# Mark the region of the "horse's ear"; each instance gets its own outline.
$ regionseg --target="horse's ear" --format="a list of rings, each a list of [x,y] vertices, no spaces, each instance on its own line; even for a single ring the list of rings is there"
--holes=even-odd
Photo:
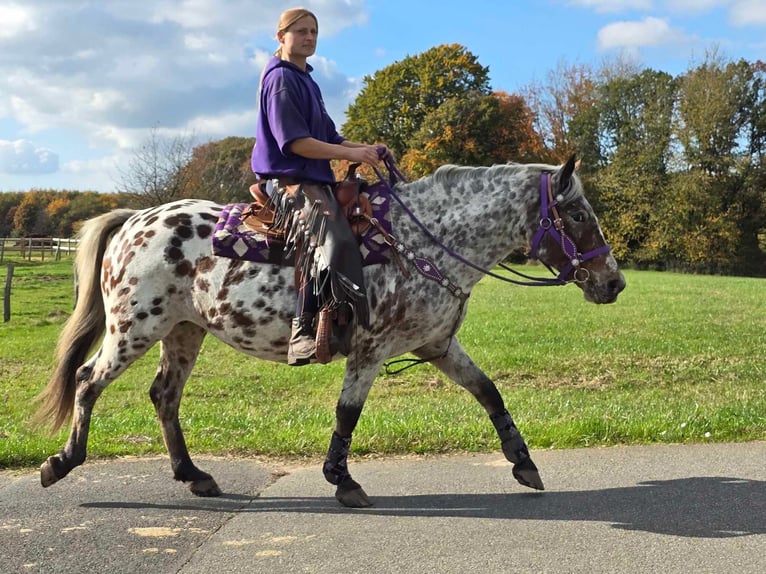
[[[559,183],[561,189],[565,189],[568,185],[573,173],[579,166],[580,161],[576,161],[574,153],[560,170]]]

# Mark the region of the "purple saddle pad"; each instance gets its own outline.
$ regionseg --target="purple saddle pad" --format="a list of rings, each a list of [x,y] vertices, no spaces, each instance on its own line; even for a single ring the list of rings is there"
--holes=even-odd
[[[292,265],[292,261],[283,261],[281,246],[267,240],[266,236],[250,229],[242,223],[242,214],[249,207],[250,203],[236,203],[225,206],[215,227],[212,237],[212,248],[214,255],[256,262]],[[385,263],[389,260],[387,253],[389,248],[379,230],[372,225],[361,239],[359,245],[364,266]],[[386,184],[379,183],[369,187],[362,192],[369,200],[372,207],[372,217],[376,218],[386,233],[391,233],[392,227],[389,212],[391,197]]]

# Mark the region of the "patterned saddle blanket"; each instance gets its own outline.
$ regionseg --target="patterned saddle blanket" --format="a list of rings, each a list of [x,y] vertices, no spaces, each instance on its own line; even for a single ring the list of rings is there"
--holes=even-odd
[[[212,249],[214,254],[219,256],[256,262],[293,266],[293,258],[284,259],[284,243],[269,237],[250,228],[242,222],[250,203],[233,203],[225,206],[215,227],[212,237]],[[372,209],[372,217],[376,219],[384,231],[389,234],[393,231],[390,216],[391,194],[386,184],[379,183],[362,189],[360,194],[368,200]],[[389,247],[380,231],[374,226],[370,226],[362,235],[357,237],[364,266],[389,262]]]

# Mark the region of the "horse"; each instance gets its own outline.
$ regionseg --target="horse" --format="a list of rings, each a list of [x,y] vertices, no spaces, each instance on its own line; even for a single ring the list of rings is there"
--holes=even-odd
[[[353,326],[353,335],[323,473],[342,506],[365,507],[373,502],[347,470],[351,439],[372,384],[386,361],[407,352],[432,365],[472,394],[488,413],[516,481],[537,491],[545,488],[524,440],[493,381],[473,362],[456,337],[473,287],[490,271],[518,249],[532,249],[532,256],[559,273],[553,284],[576,283],[587,301],[598,304],[613,303],[626,284],[587,199],[572,156],[563,166],[512,163],[481,167],[445,165],[419,180],[395,182],[390,210],[392,262],[363,268],[370,313],[370,329]],[[63,448],[40,465],[41,486],[52,486],[85,460],[92,409],[104,389],[158,341],[161,345],[159,365],[149,391],[157,415],[175,479],[185,483],[197,496],[218,496],[222,492],[213,477],[194,465],[187,449],[178,414],[183,390],[207,332],[244,354],[270,361],[285,363],[296,294],[293,268],[279,264],[257,263],[213,255],[210,236],[224,206],[205,200],[185,199],[143,210],[117,209],[84,222],[75,264],[79,287],[75,309],[64,326],[57,344],[58,363],[47,386],[41,391],[37,418],[55,431],[71,418],[71,432]]]

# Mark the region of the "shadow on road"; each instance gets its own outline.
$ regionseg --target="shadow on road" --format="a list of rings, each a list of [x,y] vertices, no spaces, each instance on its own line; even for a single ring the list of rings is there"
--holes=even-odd
[[[82,507],[111,509],[116,508],[188,510],[198,510],[233,513],[256,512],[332,514],[362,512],[376,515],[426,517],[456,517],[523,520],[590,521],[609,523],[615,528],[676,536],[706,538],[726,538],[766,533],[766,482],[724,477],[699,477],[640,483],[636,486],[584,491],[539,493],[376,496],[372,508],[357,510],[343,508],[332,498],[273,498],[228,494],[216,499],[206,499],[184,504],[160,504],[129,502],[104,502],[84,503]],[[248,498],[252,503],[242,505]]]

